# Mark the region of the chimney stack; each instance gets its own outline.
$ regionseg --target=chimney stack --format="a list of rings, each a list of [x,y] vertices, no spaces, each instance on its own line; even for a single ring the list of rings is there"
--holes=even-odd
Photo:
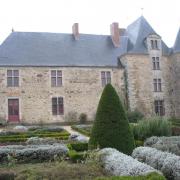
[[[114,22],[115,23],[112,23],[110,27],[111,33],[112,43],[113,41],[114,47],[119,47],[120,45],[120,38],[119,27],[118,23]]]
[[[78,40],[79,38],[79,30],[78,23],[74,23],[72,27],[73,37],[74,35],[75,40]]]

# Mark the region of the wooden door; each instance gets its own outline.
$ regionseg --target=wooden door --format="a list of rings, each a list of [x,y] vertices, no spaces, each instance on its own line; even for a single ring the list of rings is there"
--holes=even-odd
[[[8,118],[9,122],[18,122],[19,120],[19,99],[9,99],[8,102]]]

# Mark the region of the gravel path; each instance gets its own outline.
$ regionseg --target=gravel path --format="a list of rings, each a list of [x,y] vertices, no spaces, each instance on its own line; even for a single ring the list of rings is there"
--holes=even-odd
[[[71,126],[61,126],[66,130],[72,135],[72,134],[75,135],[80,135],[85,137],[89,139],[89,137],[82,134],[72,129],[71,130]]]

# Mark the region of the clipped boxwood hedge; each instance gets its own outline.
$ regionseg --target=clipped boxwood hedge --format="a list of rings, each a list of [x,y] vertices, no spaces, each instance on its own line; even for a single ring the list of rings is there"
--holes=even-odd
[[[144,176],[120,176],[104,177],[100,178],[102,177],[99,177],[94,180],[165,180],[167,179],[163,176],[157,173],[149,173],[148,175]]]
[[[5,134],[7,133],[0,135],[0,141],[1,143],[8,142],[23,142],[27,140],[28,138],[33,137],[42,137],[40,138],[50,137],[60,140],[66,140],[68,139],[70,134],[66,131],[64,130],[60,132],[55,132],[51,131],[49,132],[45,131],[40,133],[41,132],[35,132],[37,131],[33,132],[34,131],[29,132],[25,132],[19,133],[19,131],[16,135],[16,133],[13,133],[9,135]]]
[[[88,149],[88,143],[71,143],[66,146],[71,150],[74,150],[79,152],[82,151],[87,151]]]
[[[70,159],[73,163],[75,163],[85,160],[87,156],[87,152],[83,151],[85,152],[78,152],[74,150],[69,150],[68,155]]]

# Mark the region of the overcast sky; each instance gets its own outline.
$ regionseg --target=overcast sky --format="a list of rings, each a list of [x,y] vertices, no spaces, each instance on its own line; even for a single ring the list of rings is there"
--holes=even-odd
[[[15,31],[51,32],[70,33],[73,22],[78,22],[79,24],[80,33],[95,34],[109,34],[110,30],[109,25],[113,22],[119,22],[120,27],[124,28],[143,14],[141,8],[144,8],[143,13],[144,16],[169,47],[173,46],[180,23],[180,0],[0,0],[0,43],[4,41],[4,40],[11,32],[12,26]]]

